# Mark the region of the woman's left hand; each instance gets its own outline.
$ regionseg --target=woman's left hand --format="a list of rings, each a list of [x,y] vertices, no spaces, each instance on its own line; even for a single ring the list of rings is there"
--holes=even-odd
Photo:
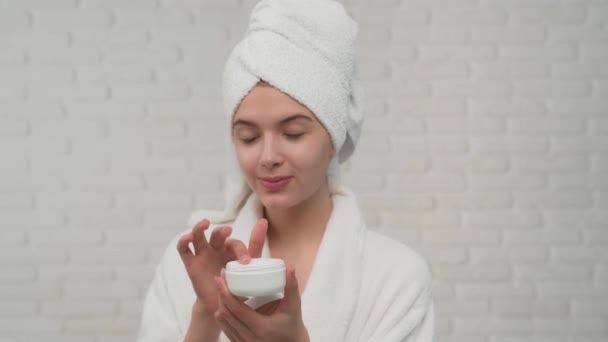
[[[237,297],[229,292],[223,269],[220,277],[215,277],[219,292],[219,307],[215,314],[216,320],[220,328],[232,342],[247,342],[260,341],[271,342],[275,341],[280,342],[288,341],[299,342],[305,342],[309,341],[308,333],[303,323],[301,311],[301,303],[298,285],[294,269],[288,266],[286,270],[286,283],[283,299],[266,304],[256,311],[243,303],[244,298]]]

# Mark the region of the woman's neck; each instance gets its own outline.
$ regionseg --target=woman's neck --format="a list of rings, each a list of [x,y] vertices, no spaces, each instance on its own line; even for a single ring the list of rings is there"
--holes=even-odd
[[[324,187],[315,194],[305,201],[294,207],[280,210],[270,208],[264,208],[264,215],[268,221],[268,237],[270,245],[293,246],[300,244],[318,244],[322,238],[324,231],[333,209],[333,203],[327,187]]]

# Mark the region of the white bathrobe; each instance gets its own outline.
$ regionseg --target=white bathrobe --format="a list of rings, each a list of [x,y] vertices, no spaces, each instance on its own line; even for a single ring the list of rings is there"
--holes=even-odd
[[[414,250],[401,243],[366,228],[355,196],[350,189],[340,185],[339,191],[332,195],[334,207],[321,243],[311,272],[301,297],[303,320],[312,342],[360,341],[387,342],[395,341],[422,342],[434,341],[434,317],[430,268],[424,258]],[[177,241],[182,234],[178,234],[170,243],[158,266],[145,300],[138,342],[183,341],[190,323],[192,306],[195,301],[195,294],[184,266],[176,249]],[[234,237],[248,243],[251,229],[258,218],[262,217],[262,206],[253,192],[232,224]],[[198,212],[199,216],[190,218],[191,225],[213,213]],[[270,257],[267,240],[261,256]],[[219,341],[228,341],[225,335],[221,333]],[[211,225],[207,232],[211,232],[215,226]]]

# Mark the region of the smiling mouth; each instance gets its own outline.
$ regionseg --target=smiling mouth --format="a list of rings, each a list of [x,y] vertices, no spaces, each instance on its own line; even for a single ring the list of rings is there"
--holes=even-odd
[[[266,188],[270,190],[277,190],[282,188],[286,186],[290,182],[292,177],[277,177],[275,178],[261,178],[259,179],[261,184]]]

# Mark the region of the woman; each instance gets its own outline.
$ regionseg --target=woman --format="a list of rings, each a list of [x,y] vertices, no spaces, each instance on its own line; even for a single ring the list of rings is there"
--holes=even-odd
[[[424,259],[409,247],[366,228],[354,194],[340,182],[339,165],[351,156],[358,140],[362,122],[359,86],[354,79],[354,44],[357,27],[339,3],[329,0],[261,0],[253,10],[246,36],[232,51],[224,69],[224,99],[230,142],[226,191],[226,210],[220,213],[198,211],[191,216],[189,230],[174,239],[160,262],[145,300],[139,341],[268,341],[432,341],[434,324],[430,269]],[[243,264],[259,256],[283,259],[288,266],[283,298],[254,310],[228,292],[223,271],[226,262],[237,259]]]

